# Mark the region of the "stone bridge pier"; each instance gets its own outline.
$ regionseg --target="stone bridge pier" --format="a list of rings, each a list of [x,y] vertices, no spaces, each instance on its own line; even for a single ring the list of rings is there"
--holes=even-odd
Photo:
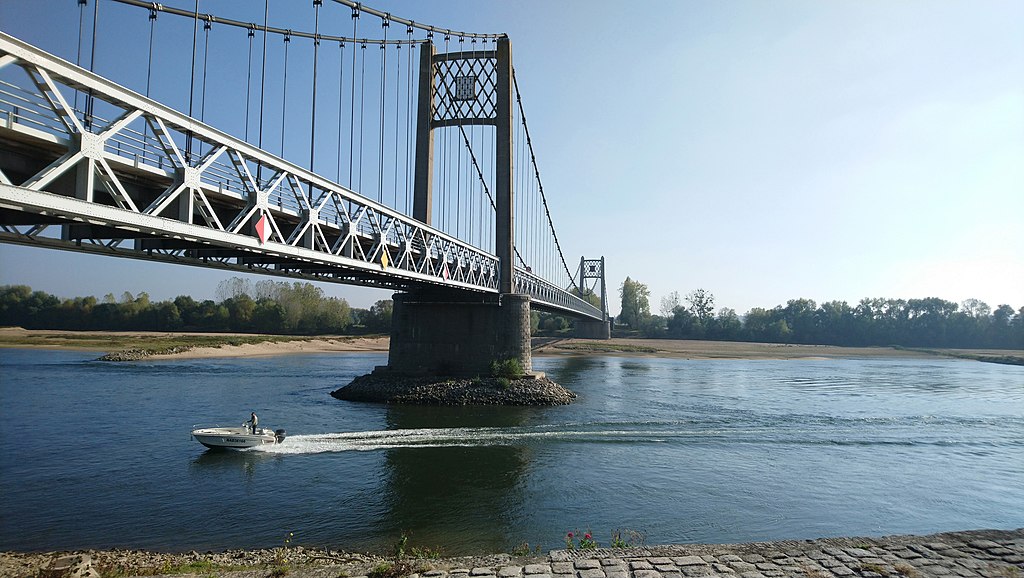
[[[415,375],[480,376],[490,375],[492,362],[515,358],[526,372],[532,370],[530,321],[530,296],[522,294],[504,294],[478,297],[448,298],[441,296],[406,293],[395,294],[387,371],[397,373]]]

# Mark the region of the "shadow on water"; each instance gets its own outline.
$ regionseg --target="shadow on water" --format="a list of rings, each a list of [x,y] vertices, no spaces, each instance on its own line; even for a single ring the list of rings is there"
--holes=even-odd
[[[254,474],[258,465],[274,458],[272,454],[254,451],[242,451],[207,449],[191,460],[189,464],[189,470],[193,473],[226,473],[241,472],[248,478]]]
[[[499,551],[508,548],[509,538],[501,533],[520,506],[518,498],[530,460],[528,447],[495,445],[491,446],[455,446],[420,448],[397,448],[386,450],[385,463],[389,516],[379,521],[379,531],[397,541],[402,533],[409,535],[409,546],[440,547],[448,554],[472,551]],[[528,422],[534,411],[530,408],[490,407],[396,407],[388,407],[387,421],[391,429],[405,429],[452,427],[516,427]],[[481,533],[480,520],[493,520],[493,530]]]
[[[557,358],[544,358],[543,364],[549,377],[562,385],[579,382],[580,378],[604,363],[604,359],[599,358],[575,355]]]

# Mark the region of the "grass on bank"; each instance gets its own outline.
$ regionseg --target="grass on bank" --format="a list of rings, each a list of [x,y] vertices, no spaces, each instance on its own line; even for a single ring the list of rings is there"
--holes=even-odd
[[[563,350],[587,352],[599,353],[606,352],[610,353],[617,352],[642,353],[658,353],[662,351],[651,347],[623,344],[602,343],[598,341],[596,342],[579,343],[581,342],[554,344],[554,348]]]
[[[216,576],[223,573],[257,569],[257,566],[220,564],[207,560],[198,560],[180,564],[165,564],[161,566],[123,566],[119,565],[107,566],[102,566],[98,568],[100,575],[106,578],[124,578],[136,576],[152,576],[189,574],[203,576]]]
[[[981,351],[968,351],[949,349],[936,349],[914,348],[897,346],[893,346],[894,349],[909,351],[944,357],[950,357],[992,363],[1024,366],[1024,356],[1009,354],[1001,352]]]

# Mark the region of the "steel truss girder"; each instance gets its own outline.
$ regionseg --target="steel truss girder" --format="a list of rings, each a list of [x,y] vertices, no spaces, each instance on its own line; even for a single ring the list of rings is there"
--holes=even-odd
[[[49,116],[43,128],[22,123],[15,110],[6,110],[6,123],[0,123],[0,145],[34,146],[47,156],[59,149],[58,159],[29,177],[14,179],[0,167],[0,208],[39,217],[39,225],[23,231],[4,224],[0,241],[297,277],[402,290],[432,285],[485,293],[498,293],[498,260],[495,256],[156,102],[0,32],[0,67],[20,66],[32,82],[24,91],[37,99],[35,112]],[[513,276],[517,292],[528,293],[538,306],[584,317],[601,318],[601,312],[572,293],[518,268]],[[144,237],[183,240],[212,248],[228,248],[250,256],[280,257],[287,263],[255,265],[243,257],[191,258],[187,249],[145,250],[136,248]],[[82,123],[62,91],[80,90],[120,112],[106,125]],[[94,224],[98,230],[123,231],[119,237],[89,240],[44,236],[52,222]],[[264,243],[252,230],[252,223],[265,216],[272,230]],[[74,196],[53,187],[68,174],[77,174]],[[185,136],[207,152],[196,156],[178,142]],[[150,136],[128,128],[140,118]]]

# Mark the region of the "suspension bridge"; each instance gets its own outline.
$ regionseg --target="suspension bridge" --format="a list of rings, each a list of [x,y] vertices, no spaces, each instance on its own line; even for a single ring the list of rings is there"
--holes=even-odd
[[[529,315],[531,307],[574,317],[581,335],[606,338],[609,333],[603,259],[566,260],[552,220],[512,62],[511,41],[503,35],[461,32],[418,23],[347,0],[312,0],[313,30],[275,27],[265,0],[262,22],[250,22],[202,11],[198,0],[190,9],[134,0],[78,0],[78,36],[74,63],[0,31],[0,242],[396,290],[389,366],[395,370],[477,370],[489,360],[516,356],[529,369]],[[148,45],[123,50],[146,55],[145,74],[121,81],[115,65],[98,71],[96,44],[118,32],[104,29],[104,17],[114,10],[137,12],[139,26],[148,29]],[[169,89],[160,95],[161,74],[167,70],[157,37],[192,48],[187,73],[175,72],[162,86],[188,86],[187,99]],[[321,29],[328,9],[345,11],[352,24],[344,31]],[[329,20],[339,28],[336,11]]]

